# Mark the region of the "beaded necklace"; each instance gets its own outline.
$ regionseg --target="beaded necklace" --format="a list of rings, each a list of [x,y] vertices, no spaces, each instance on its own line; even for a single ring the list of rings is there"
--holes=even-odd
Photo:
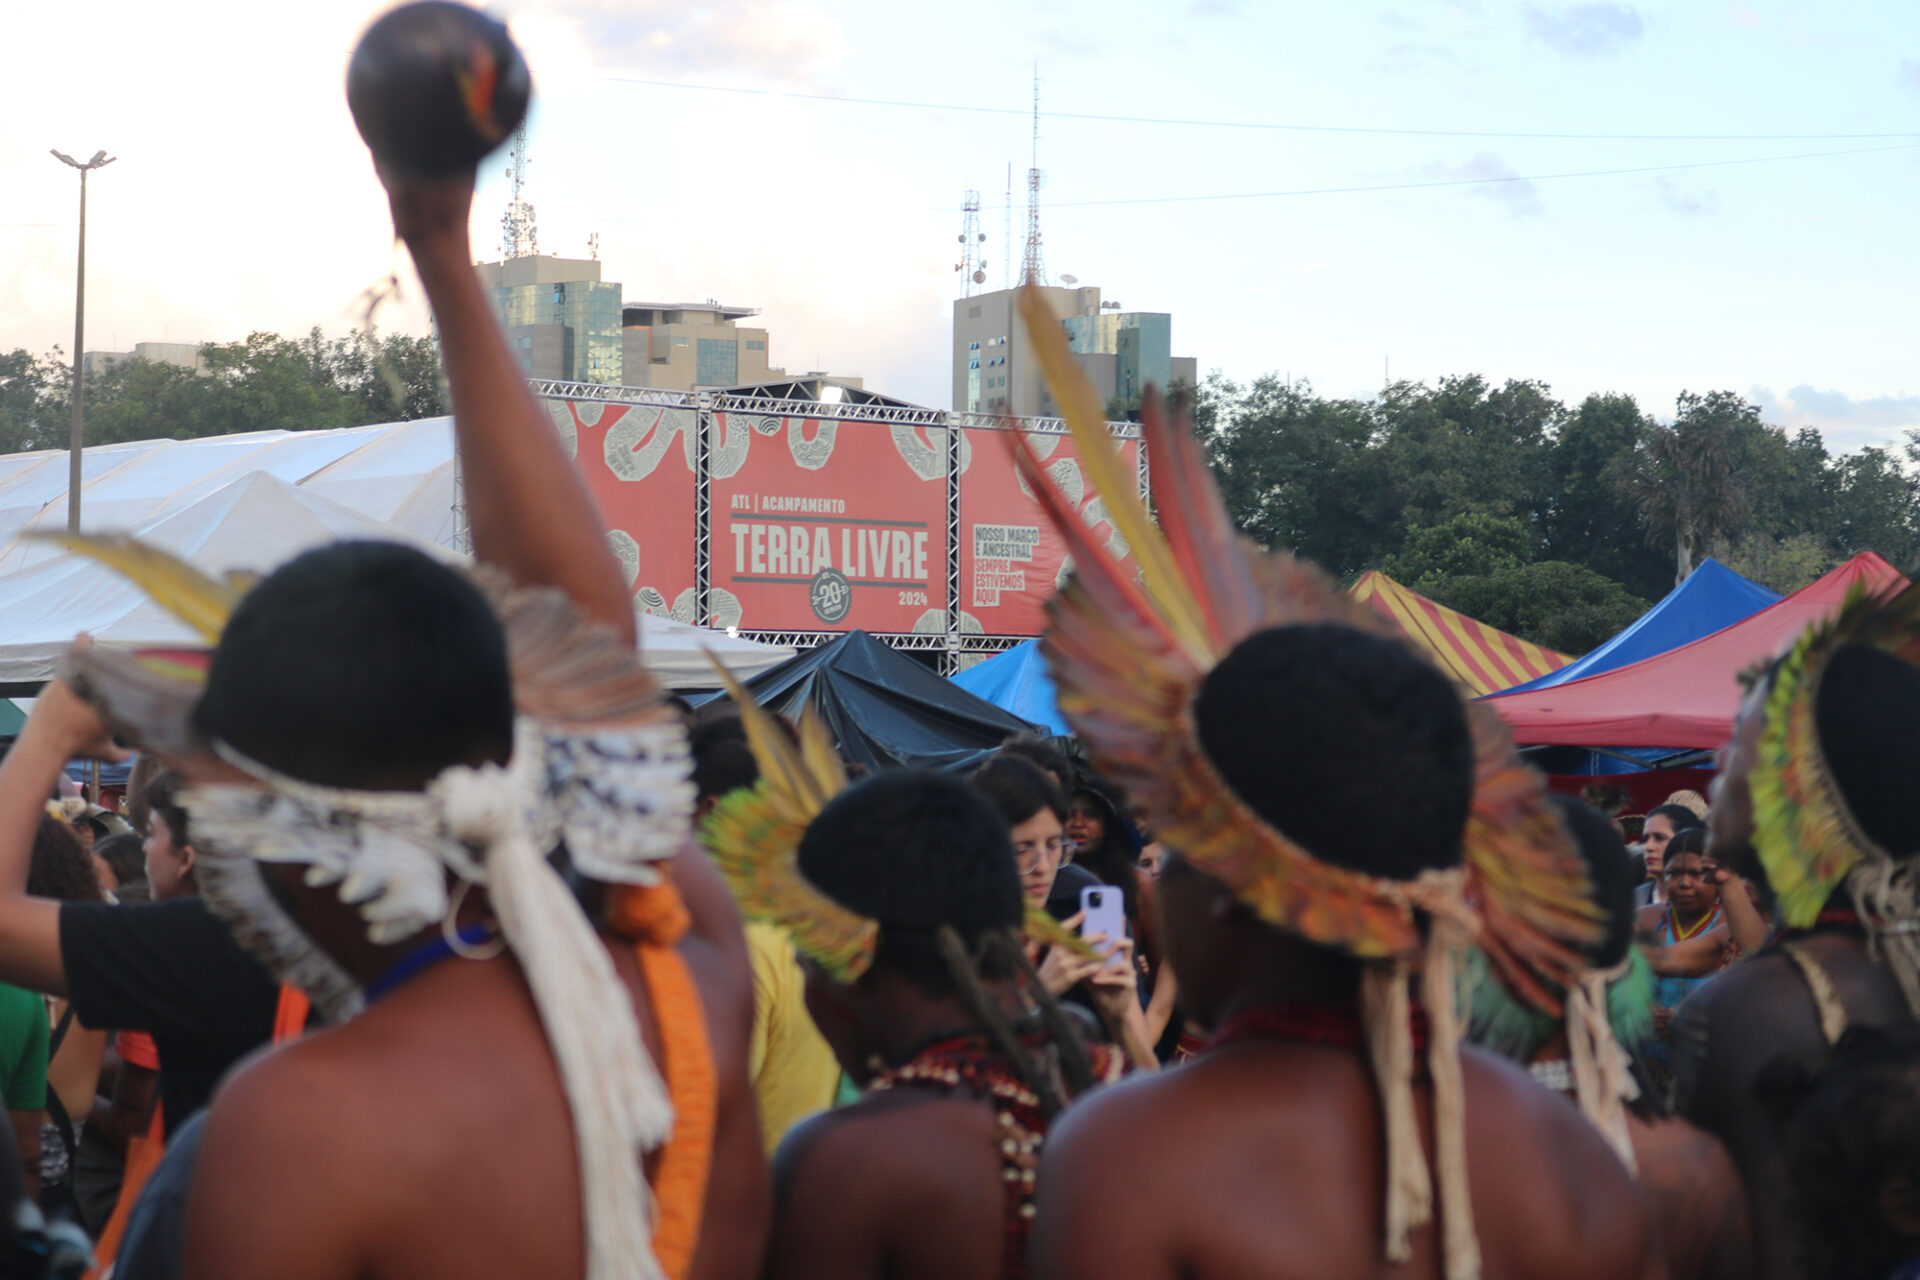
[[[993,1103],[996,1115],[996,1138],[1007,1209],[1003,1275],[1009,1280],[1022,1280],[1027,1274],[1027,1256],[1034,1212],[1034,1191],[1040,1153],[1048,1125],[1037,1095],[1025,1084],[1006,1057],[977,1035],[960,1035],[939,1040],[919,1050],[907,1062],[878,1074],[869,1085],[870,1093],[907,1086],[934,1089],[950,1094],[962,1091]]]

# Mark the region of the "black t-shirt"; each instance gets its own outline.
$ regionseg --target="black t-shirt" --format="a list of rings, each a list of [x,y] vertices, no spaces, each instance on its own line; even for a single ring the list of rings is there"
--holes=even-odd
[[[198,898],[157,905],[64,904],[60,909],[60,944],[72,1007],[86,1027],[145,1031],[153,1037],[161,1060],[158,1089],[168,1133],[208,1102],[215,1086],[237,1060],[271,1040],[280,989],[263,967],[239,947],[229,930]]]

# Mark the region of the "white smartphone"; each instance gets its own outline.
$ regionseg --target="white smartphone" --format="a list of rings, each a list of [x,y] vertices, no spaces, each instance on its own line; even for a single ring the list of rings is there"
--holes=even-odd
[[[1110,955],[1127,935],[1124,895],[1120,889],[1105,885],[1085,886],[1080,892],[1080,905],[1083,916],[1079,931],[1083,939],[1103,934],[1107,940],[1099,946]]]

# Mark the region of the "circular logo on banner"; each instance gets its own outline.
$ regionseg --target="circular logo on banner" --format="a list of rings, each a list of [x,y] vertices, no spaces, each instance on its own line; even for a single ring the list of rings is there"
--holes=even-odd
[[[846,578],[834,568],[823,568],[812,578],[809,593],[809,602],[817,618],[828,625],[840,623],[847,615],[851,605],[851,587]]]

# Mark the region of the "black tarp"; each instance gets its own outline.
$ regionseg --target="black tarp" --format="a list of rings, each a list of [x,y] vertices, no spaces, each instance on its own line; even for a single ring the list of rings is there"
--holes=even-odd
[[[877,769],[904,765],[940,769],[965,768],[1012,735],[1033,730],[1030,724],[970,693],[858,629],[797,656],[747,682],[746,687],[760,705],[796,721],[808,702],[819,709],[845,760]]]

